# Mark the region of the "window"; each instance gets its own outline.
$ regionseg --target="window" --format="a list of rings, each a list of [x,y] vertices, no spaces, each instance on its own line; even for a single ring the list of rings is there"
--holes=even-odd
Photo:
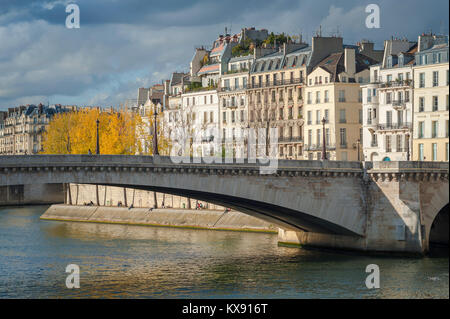
[[[396,134],[396,151],[398,152],[402,152],[402,135],[398,134],[397,136]]]
[[[372,109],[368,109],[367,112],[367,124],[372,124]]]
[[[386,114],[386,123],[389,128],[392,124],[392,111],[387,111]]]
[[[359,124],[362,124],[362,116],[363,118],[362,114],[362,110],[360,108],[359,113]]]
[[[339,90],[339,102],[344,102],[346,101],[345,96],[345,91],[343,90]]]
[[[424,161],[424,144],[419,144],[419,161]]]
[[[438,134],[438,121],[432,121],[432,138],[436,138]]]
[[[329,92],[327,89],[324,94],[325,94],[324,101],[326,103],[330,102],[329,101]]]
[[[447,137],[448,139],[449,135],[449,120],[446,120],[445,133],[445,137]]]
[[[316,110],[316,124],[321,124],[321,112],[320,110]]]
[[[316,132],[316,142],[317,146],[320,146],[321,144],[321,129],[317,129]]]
[[[419,76],[419,86],[420,88],[424,88],[425,86],[425,73],[420,73]]]
[[[325,136],[326,140],[326,144],[329,145],[330,145],[330,129],[328,128],[326,128],[326,138]]]
[[[425,122],[422,121],[418,122],[418,138],[424,138],[424,123]]]
[[[392,102],[392,97],[391,93],[386,93],[386,104],[391,104]]]
[[[223,115],[223,123],[226,123],[227,119],[226,121],[226,113],[224,110]]]
[[[438,96],[433,96],[433,109],[431,110],[435,111],[438,111]]]
[[[312,102],[312,92],[308,92],[307,99],[307,104],[311,104]]]
[[[324,119],[325,117],[325,122],[328,123],[329,123],[329,111],[327,108],[325,111]]]
[[[316,104],[320,103],[320,91],[317,91],[316,94]]]
[[[385,144],[386,152],[390,152],[392,151],[391,146],[391,137],[390,135],[386,135],[385,138]]]
[[[438,86],[439,82],[439,75],[438,71],[433,71],[433,87],[434,87]]]
[[[420,97],[419,100],[419,112],[423,112],[424,110],[424,97]]]
[[[374,147],[378,146],[377,138],[377,134],[372,134],[372,139],[371,146]]]
[[[432,143],[432,159],[433,161],[437,161],[437,143]]]
[[[399,128],[402,127],[403,123],[403,112],[402,110],[398,110],[397,113],[397,123]]]
[[[312,124],[312,111],[308,111],[307,114],[307,124],[310,125]]]
[[[214,116],[213,112],[210,112],[210,123],[213,123],[214,121]]]
[[[308,130],[308,143],[311,144],[312,144],[312,130]]]
[[[347,147],[346,132],[346,128],[340,128],[340,144],[341,148],[345,148]]]
[[[344,109],[340,109],[340,121],[338,122],[342,123],[346,123],[346,110]]]
[[[302,100],[302,92],[301,88],[298,88],[298,93],[297,94],[298,100]]]

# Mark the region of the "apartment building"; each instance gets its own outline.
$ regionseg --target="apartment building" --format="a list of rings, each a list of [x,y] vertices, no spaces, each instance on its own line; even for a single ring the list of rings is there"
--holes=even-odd
[[[362,134],[361,128],[362,120],[362,98],[361,85],[369,82],[370,73],[369,66],[378,62],[357,52],[358,48],[353,46],[342,46],[340,52],[330,54],[317,64],[307,77],[307,85],[305,89],[306,102],[304,106],[305,125],[304,126],[305,142],[303,158],[310,160],[322,160],[325,138],[325,153],[327,160],[351,161],[360,159]]]
[[[219,120],[220,124],[222,141],[226,147],[233,150],[235,156],[243,158],[247,156],[247,149],[244,144],[244,139],[245,131],[248,126],[248,102],[246,92],[249,76],[249,71],[254,61],[254,54],[235,57],[230,59],[226,70],[221,76],[218,96],[219,100]]]
[[[191,143],[194,156],[209,156],[218,155],[220,151],[215,145],[220,143],[219,136],[219,103],[217,89],[206,90],[197,90],[193,92],[189,92],[181,94],[181,113],[180,120],[184,124],[181,128],[181,137],[179,132],[177,133],[180,140],[184,139],[185,144],[187,142]],[[190,141],[185,141],[187,137]]]
[[[0,121],[0,155],[29,155],[36,154],[42,151],[43,134],[53,115],[62,112],[76,110],[76,106],[65,106],[57,105],[45,106],[41,104],[37,105],[29,105],[10,108],[5,112],[0,112],[0,118],[4,119]]]
[[[365,161],[402,161],[410,159],[412,147],[413,115],[413,68],[415,61],[415,54],[417,50],[417,43],[402,39],[393,39],[385,41],[385,51],[382,62],[370,68],[370,83],[362,86],[363,94],[363,155]]]
[[[248,100],[248,111],[249,127],[256,129],[262,129],[277,128],[278,134],[278,158],[297,159],[302,152],[303,140],[303,121],[302,114],[304,81],[307,73],[307,66],[310,58],[311,50],[306,43],[285,43],[275,52],[256,59],[250,71],[250,81],[247,92]]]
[[[418,49],[416,55],[416,64],[413,69],[414,73],[414,129],[413,152],[412,160],[421,161],[449,161],[449,57],[448,36],[441,36],[430,34],[421,34],[418,39]]]

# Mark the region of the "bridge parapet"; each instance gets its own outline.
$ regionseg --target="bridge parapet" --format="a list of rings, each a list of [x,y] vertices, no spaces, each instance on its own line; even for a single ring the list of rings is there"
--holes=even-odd
[[[398,181],[401,180],[405,181],[412,180],[416,181],[431,180],[448,180],[449,176],[449,162],[409,162],[401,161],[399,162],[370,162],[366,163],[366,170],[368,175],[376,181],[380,179],[383,181],[387,179],[388,181],[394,180]]]
[[[136,156],[104,155],[36,155],[34,156],[6,156],[1,160],[0,173],[34,171],[107,171],[171,173],[207,174],[216,175],[265,175],[291,177],[298,176],[325,176],[329,177],[360,176],[363,172],[361,163],[355,162],[315,161],[296,161],[280,160],[275,174],[261,174],[260,168],[263,164],[245,159],[236,159],[231,163],[220,163],[221,159],[211,163],[199,158],[191,158],[174,164],[172,158],[168,157]]]

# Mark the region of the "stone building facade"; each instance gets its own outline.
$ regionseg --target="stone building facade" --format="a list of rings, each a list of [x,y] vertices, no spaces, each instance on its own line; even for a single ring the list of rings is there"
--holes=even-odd
[[[67,106],[55,105],[47,106],[41,104],[37,105],[30,105],[11,108],[5,111],[0,112],[0,118],[4,119],[0,121],[0,155],[28,155],[37,154],[42,150],[43,134],[53,115],[62,112],[76,110],[76,106]]]
[[[439,36],[431,35],[420,35],[418,41],[418,49],[416,55],[416,64],[414,68],[414,129],[413,152],[412,160],[419,161],[449,161],[449,57],[448,36]]]

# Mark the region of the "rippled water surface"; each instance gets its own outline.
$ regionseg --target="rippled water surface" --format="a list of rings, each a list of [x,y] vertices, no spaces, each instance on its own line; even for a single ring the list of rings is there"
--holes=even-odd
[[[371,257],[338,253],[329,253],[291,248],[278,247],[276,235],[268,234],[163,228],[85,223],[43,221],[38,218],[47,207],[0,208],[0,298],[69,298],[73,297],[130,298],[356,298],[449,298],[449,258],[393,258]],[[367,264],[378,264],[381,272],[381,288],[369,290],[365,285],[365,269]],[[78,264],[81,272],[79,289],[67,289],[65,268],[69,264]]]

